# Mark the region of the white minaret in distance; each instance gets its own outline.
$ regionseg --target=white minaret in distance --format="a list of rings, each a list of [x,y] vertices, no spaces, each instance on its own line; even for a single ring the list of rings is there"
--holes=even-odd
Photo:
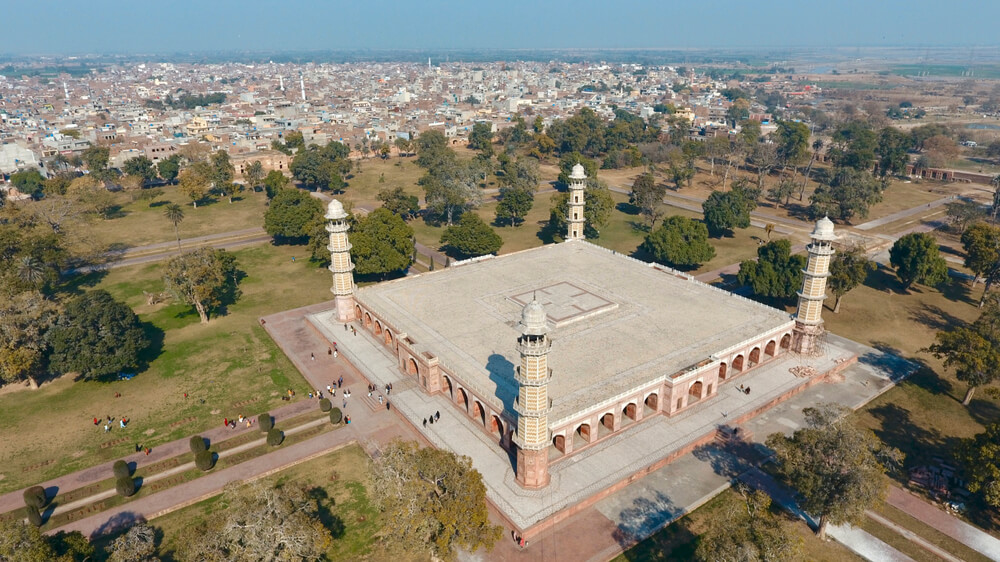
[[[834,253],[832,242],[836,239],[833,222],[825,217],[818,221],[811,235],[811,243],[807,246],[808,260],[804,273],[802,289],[798,294],[798,304],[792,346],[793,350],[799,353],[812,353],[816,348],[817,339],[823,332],[822,307],[827,295],[825,291],[831,258]]]
[[[279,90],[282,92],[284,92],[283,80],[283,76],[279,76]]]
[[[534,299],[523,308],[520,326],[522,332],[517,341],[517,347],[521,357],[521,362],[514,375],[520,388],[514,408],[518,415],[517,431],[513,439],[517,449],[516,479],[521,486],[528,488],[539,488],[549,484],[548,461],[549,433],[547,417],[549,406],[547,386],[551,373],[547,363],[547,356],[552,343],[548,336],[547,316],[541,304]]]
[[[566,240],[571,240],[584,239],[584,229],[585,221],[584,214],[585,192],[585,182],[587,178],[584,167],[578,163],[573,166],[570,176],[568,210],[568,230]]]
[[[301,74],[300,77],[300,85],[302,101],[305,102],[306,100],[306,96],[304,86],[304,78]]]
[[[330,252],[331,262],[329,268],[333,277],[333,284],[331,290],[335,296],[334,298],[337,318],[339,322],[348,322],[355,319],[355,309],[353,271],[354,267],[350,255],[351,246],[348,239],[349,225],[346,220],[348,216],[340,202],[335,199],[329,203],[325,217],[328,221],[326,229],[329,233],[329,243],[327,247]]]

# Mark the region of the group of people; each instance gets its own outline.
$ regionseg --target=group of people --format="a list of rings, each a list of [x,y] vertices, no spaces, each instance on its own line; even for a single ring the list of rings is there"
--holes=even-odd
[[[237,425],[241,425],[245,424],[245,427],[248,428],[252,427],[253,423],[252,419],[241,414],[240,413],[237,419],[229,419],[228,417],[224,418],[224,427],[228,427],[231,429],[235,429]]]
[[[113,427],[113,424],[116,419],[115,417],[108,415],[105,420],[97,417],[93,417],[93,424],[97,426],[101,425],[102,421],[104,422],[103,427],[105,433],[110,432]],[[129,418],[123,416],[118,420],[121,429],[125,429],[130,421]]]
[[[436,410],[436,412],[423,420],[423,426],[427,428],[428,421],[432,424],[440,419],[440,412]]]
[[[740,391],[747,395],[751,394],[750,393],[750,388],[749,386],[745,386],[741,384],[737,387],[739,391]]]

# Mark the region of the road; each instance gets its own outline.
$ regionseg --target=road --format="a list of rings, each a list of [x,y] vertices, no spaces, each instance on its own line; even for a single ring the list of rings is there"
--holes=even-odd
[[[265,233],[262,227],[252,228],[183,239],[179,240],[181,249],[177,249],[177,242],[167,242],[130,248],[122,252],[109,252],[104,255],[109,260],[103,264],[91,265],[71,270],[67,273],[87,273],[149,263],[163,260],[196,248],[209,246],[214,248],[230,250],[270,241],[272,237]]]

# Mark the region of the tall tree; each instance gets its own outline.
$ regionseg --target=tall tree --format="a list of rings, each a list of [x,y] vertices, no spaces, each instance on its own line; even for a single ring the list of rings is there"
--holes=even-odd
[[[1000,280],[1000,228],[980,222],[972,225],[962,234],[961,239],[966,255],[964,265],[974,273],[973,286],[980,279],[985,280],[985,287],[979,305],[981,309],[994,283]]]
[[[38,199],[42,196],[45,179],[37,169],[32,169],[16,172],[10,175],[10,183],[22,193],[30,196],[34,199]]]
[[[263,164],[259,160],[255,160],[247,165],[245,169],[244,176],[248,185],[252,190],[261,185],[264,181],[265,175]]]
[[[448,226],[442,235],[440,242],[460,258],[467,258],[496,253],[503,244],[503,240],[478,214],[470,212],[463,214],[457,225]]]
[[[279,191],[288,186],[290,180],[281,172],[277,170],[271,170],[264,179],[265,194],[270,201]]]
[[[172,258],[165,267],[164,282],[167,290],[179,300],[193,306],[198,313],[202,323],[207,323],[211,312],[218,311],[222,306],[233,303],[240,296],[239,281],[241,275],[234,255],[224,250],[202,248]]]
[[[992,423],[982,432],[962,441],[956,449],[956,458],[963,465],[969,491],[981,494],[988,505],[994,508],[1000,508],[1000,423]]]
[[[534,202],[534,190],[521,187],[504,186],[500,188],[499,201],[496,207],[495,214],[497,223],[502,223],[506,222],[513,226],[517,226],[524,222],[524,218],[531,209]]]
[[[418,196],[408,194],[402,187],[396,187],[391,189],[385,189],[379,192],[377,198],[382,202],[383,207],[407,220],[416,216],[420,209]]]
[[[789,166],[796,168],[802,165],[808,156],[810,132],[806,123],[782,120],[778,122],[777,129],[772,135],[777,148],[777,155],[783,168]]]
[[[97,178],[102,180],[105,179],[110,155],[110,151],[108,147],[100,146],[91,146],[82,152],[80,156],[90,172]]]
[[[475,122],[473,128],[469,135],[468,144],[469,148],[480,151],[483,155],[491,156],[493,151],[492,146],[493,136],[492,123],[488,122]]]
[[[181,551],[182,559],[214,562],[262,560],[319,560],[332,545],[333,541],[330,531],[323,523],[322,514],[326,506],[321,507],[311,490],[287,482],[278,489],[258,481],[248,484],[231,483],[224,489],[223,498],[228,508],[193,530],[197,540],[187,541]]]
[[[740,499],[729,504],[713,518],[705,533],[700,536],[695,554],[696,559],[703,562],[791,562],[802,558],[802,540],[785,533],[778,517],[770,512],[771,499],[766,492],[737,486]]]
[[[127,175],[138,176],[147,182],[157,179],[157,170],[151,160],[143,156],[139,156],[128,159],[122,164],[122,172]]]
[[[45,335],[58,318],[59,307],[36,291],[24,291],[14,294],[11,298],[0,299],[0,379],[5,383],[11,383],[27,380],[36,388],[38,378],[44,374],[44,361],[48,348]]]
[[[831,137],[832,145],[828,153],[836,166],[852,168],[858,171],[869,171],[873,169],[876,159],[877,138],[875,133],[868,124],[862,121],[850,121],[841,126]]]
[[[957,231],[960,235],[964,234],[967,228],[978,221],[988,219],[988,214],[983,206],[975,201],[963,199],[946,204],[946,214],[951,224],[949,225]]]
[[[843,296],[864,282],[869,272],[877,269],[876,263],[868,259],[863,247],[858,246],[836,253],[830,265],[830,274],[827,282],[835,297],[834,313],[839,313],[840,306]]]
[[[710,233],[717,237],[733,235],[733,230],[737,228],[748,228],[750,224],[750,213],[756,206],[756,202],[749,200],[740,191],[719,192],[712,192],[703,204],[704,221]]]
[[[274,237],[278,243],[301,244],[306,242],[310,232],[310,227],[317,218],[323,215],[323,204],[307,192],[301,189],[283,189],[276,194],[269,205],[264,217],[264,227],[268,234]]]
[[[652,174],[646,173],[641,175],[634,181],[630,195],[630,203],[637,207],[646,220],[651,232],[656,222],[663,214],[663,199],[666,194],[666,187],[662,184],[658,184]]]
[[[412,228],[404,222],[401,217],[384,207],[375,210],[364,217],[355,219],[351,235],[351,257],[355,267],[355,272],[360,275],[384,275],[405,270],[412,264],[414,252],[414,233]]]
[[[174,181],[178,176],[180,169],[180,155],[172,155],[171,157],[161,160],[157,165],[158,175],[168,182]]]
[[[806,257],[799,254],[791,254],[791,243],[786,238],[769,242],[759,247],[757,251],[758,260],[746,260],[741,263],[738,275],[739,282],[752,288],[755,294],[761,296],[786,299],[793,297],[802,285],[802,271],[806,265]]]
[[[971,327],[963,327],[944,332],[938,332],[935,343],[928,347],[928,351],[944,361],[944,367],[955,369],[957,379],[969,385],[962,405],[969,405],[977,387],[996,381],[998,374],[997,367],[1000,363],[1000,348],[982,333],[982,326],[974,323]]]
[[[829,182],[819,186],[810,198],[810,214],[816,218],[827,216],[834,219],[849,221],[856,216],[863,218],[868,217],[870,206],[882,200],[882,192],[885,184],[866,170],[858,170],[848,167],[836,168]]]
[[[796,490],[802,499],[801,506],[806,512],[819,516],[820,520],[817,535],[824,539],[827,526],[830,522],[837,524],[861,521],[865,516],[865,512],[881,503],[888,491],[888,480],[885,475],[886,467],[898,466],[903,456],[898,450],[886,446],[870,431],[857,428],[843,417],[848,413],[843,407],[827,404],[819,407],[803,409],[808,427],[797,430],[791,437],[778,433],[769,435],[765,444],[774,451],[778,470],[788,484]]]
[[[455,558],[455,548],[472,552],[482,548],[489,550],[501,536],[501,528],[490,523],[485,500],[485,489],[480,473],[472,468],[471,460],[442,449],[422,448],[411,442],[394,441],[382,451],[382,455],[374,462],[371,492],[373,501],[387,521],[394,521],[383,538],[388,551],[396,551],[405,556],[434,557],[449,560]]]
[[[210,179],[206,173],[205,167],[196,165],[187,168],[182,171],[178,177],[178,182],[179,188],[187,197],[191,199],[193,207],[197,208],[198,202],[203,201],[208,194],[210,183]]]
[[[180,205],[171,203],[164,208],[164,216],[168,221],[172,223],[175,229],[175,234],[178,250],[182,249],[181,248],[178,225],[184,220],[184,213]]]
[[[129,528],[127,532],[116,538],[111,545],[108,562],[158,562],[156,540],[156,530],[145,522],[140,522]]]
[[[911,142],[909,136],[894,127],[885,127],[880,131],[876,151],[878,158],[878,172],[883,177],[890,175],[902,175],[905,171],[906,165],[909,161],[907,150]]]
[[[908,290],[913,283],[919,283],[930,286],[935,286],[942,283],[947,279],[948,271],[947,263],[940,254],[938,244],[932,235],[925,233],[911,233],[905,235],[897,240],[890,249],[890,264],[896,269],[896,273],[903,285],[903,290]]]
[[[659,228],[650,232],[640,247],[652,256],[655,260],[675,267],[686,268],[695,267],[715,257],[715,250],[708,240],[708,230],[704,223],[681,216],[675,215],[666,219]]]
[[[47,332],[46,339],[51,348],[49,359],[51,368],[58,373],[78,373],[83,379],[94,379],[123,372],[137,367],[140,362],[140,354],[150,345],[138,318],[127,304],[117,301],[105,290],[92,290],[70,300],[56,322]]]
[[[449,164],[443,164],[431,171],[419,180],[425,191],[425,199],[428,210],[440,218],[444,218],[447,225],[451,227],[456,216],[463,211],[478,207],[481,203],[483,195],[479,186],[483,179],[484,171],[481,165],[475,160],[465,162],[453,162]]]

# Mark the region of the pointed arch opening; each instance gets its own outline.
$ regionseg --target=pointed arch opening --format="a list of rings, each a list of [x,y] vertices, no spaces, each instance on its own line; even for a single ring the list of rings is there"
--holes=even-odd
[[[766,356],[773,358],[776,354],[776,343],[773,339],[767,343],[764,352]]]

